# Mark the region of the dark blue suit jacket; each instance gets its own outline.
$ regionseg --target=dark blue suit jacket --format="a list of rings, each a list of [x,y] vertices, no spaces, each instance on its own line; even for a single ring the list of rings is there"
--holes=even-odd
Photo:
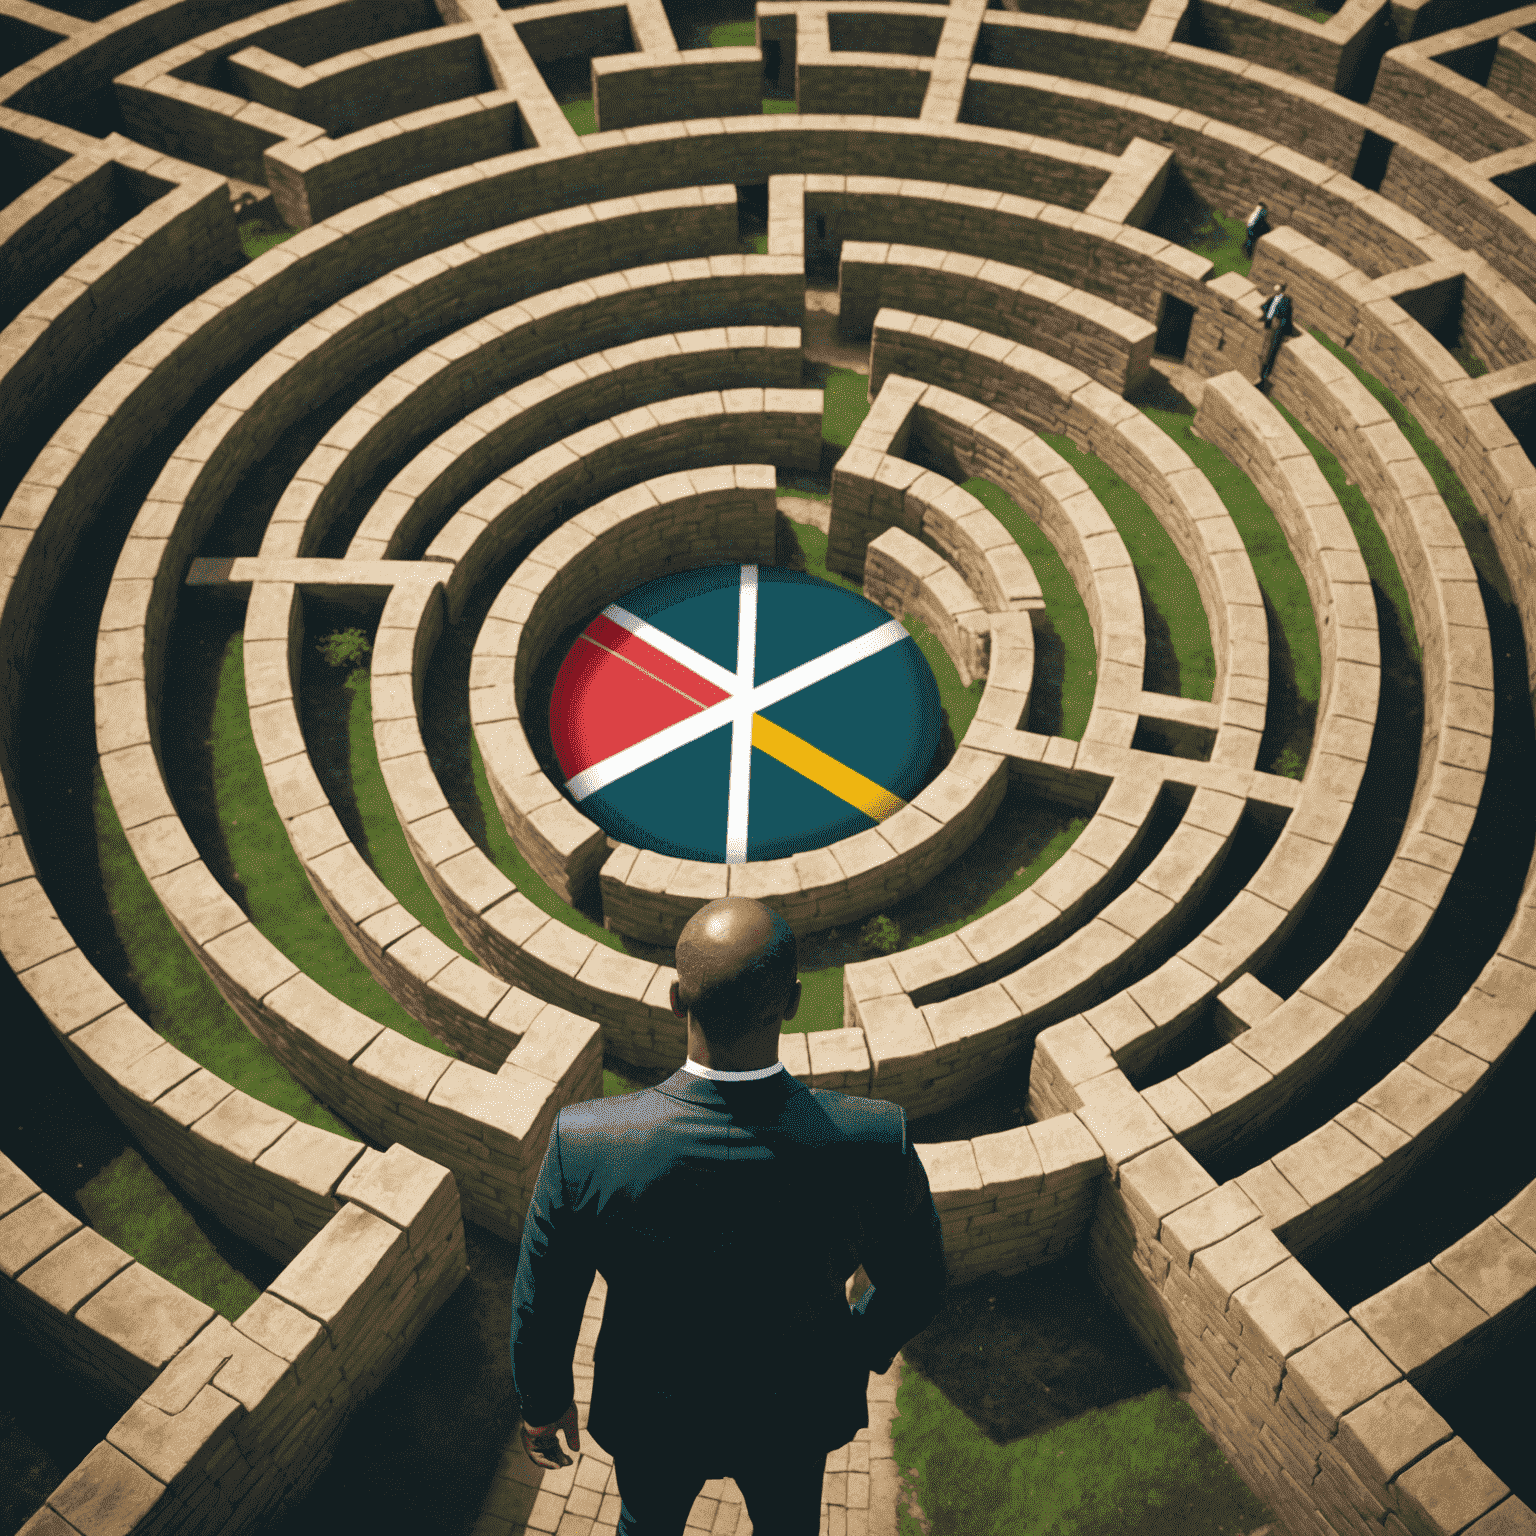
[[[595,1270],[609,1286],[595,1353],[589,1432],[610,1455],[676,1455],[685,1448],[723,1473],[727,1463],[771,1433],[776,1442],[835,1450],[867,1425],[867,1372],[886,1370],[896,1351],[938,1314],[946,1279],[940,1222],[922,1163],[907,1138],[905,1112],[893,1103],[808,1087],[785,1070],[758,1081],[713,1081],[681,1069],[654,1089],[567,1106],[559,1112],[525,1222],[512,1307],[511,1352],[514,1381],[526,1423],[545,1425],[560,1417],[573,1400],[572,1357]],[[852,1309],[844,1285],[861,1262],[873,1283]]]

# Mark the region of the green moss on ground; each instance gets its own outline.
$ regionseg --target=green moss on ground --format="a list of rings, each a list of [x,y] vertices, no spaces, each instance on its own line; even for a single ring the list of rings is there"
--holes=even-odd
[[[261,1295],[261,1289],[225,1259],[191,1213],[131,1144],[75,1193],[92,1229],[149,1268],[231,1321],[237,1318]]]
[[[401,826],[378,761],[371,714],[371,681],[367,671],[359,668],[344,684],[349,694],[348,731],[350,749],[351,787],[365,835],[364,855],[376,874],[407,911],[443,942],[464,957],[479,962],[456,932],[420,871]]]
[[[1169,692],[1185,698],[1211,701],[1216,664],[1209,625],[1195,579],[1164,526],[1138,493],[1098,458],[1081,450],[1065,434],[1045,433],[1041,437],[1079,473],[1110,516],[1127,547],[1142,587],[1148,650],[1148,687],[1154,681],[1159,685],[1150,691]]]
[[[563,900],[537,873],[522,855],[503,822],[487,777],[477,743],[471,738],[472,768],[476,794],[482,808],[489,855],[495,865],[534,906],[577,932],[616,950],[624,949],[623,941],[592,918]]]
[[[822,434],[824,440],[842,448],[848,447],[871,408],[868,395],[870,381],[868,374],[848,369],[836,369],[829,374],[824,385],[824,410]]]
[[[597,129],[593,97],[587,96],[562,103],[561,108],[569,123],[578,135],[585,135],[595,133]]]
[[[1165,1387],[1103,1407],[1092,1408],[1063,1423],[1003,1445],[996,1444],[917,1370],[904,1369],[893,1430],[896,1458],[924,1516],[922,1524],[899,1504],[901,1536],[1124,1536],[1231,1536],[1265,1524],[1269,1512],[1242,1482],[1188,1406]]]
[[[1321,681],[1321,659],[1316,621],[1305,581],[1280,525],[1252,483],[1221,451],[1193,434],[1193,415],[1143,406],[1144,413],[1180,445],[1217,491],[1238,529],[1265,602],[1269,623],[1270,681],[1266,728],[1257,764],[1259,768],[1300,779],[1310,752]]]
[[[984,478],[967,479],[961,486],[995,514],[1015,539],[1032,566],[1044,596],[1046,623],[1035,628],[1036,663],[1028,729],[1080,741],[1090,716],[1096,681],[1096,648],[1090,619],[1082,598],[1054,546],[1037,524],[1001,488]]]
[[[100,865],[112,922],[130,968],[128,978],[143,1001],[148,1023],[192,1060],[255,1099],[311,1125],[357,1140],[356,1134],[294,1080],[234,1012],[172,924],[127,842],[98,764],[94,771],[94,807]]]
[[[257,217],[237,223],[237,232],[243,253],[248,260],[253,260],[278,245],[293,237],[299,231],[288,229],[269,217]]]
[[[243,668],[243,636],[231,635],[220,668],[210,734],[214,806],[240,890],[238,898],[258,929],[299,968],[339,999],[363,1014],[440,1053],[453,1054],[385,991],[347,944],[320,903],[293,849],[282,821],[272,803],[251,730]]]

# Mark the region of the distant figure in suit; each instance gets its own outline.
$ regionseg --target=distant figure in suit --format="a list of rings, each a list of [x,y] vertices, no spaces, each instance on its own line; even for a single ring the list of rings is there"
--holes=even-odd
[[[801,1084],[779,1062],[779,1033],[800,1002],[795,939],[783,919],[755,900],[727,897],[700,908],[679,935],[671,1007],[688,1024],[688,1060],[655,1089],[564,1107],[556,1118],[524,1226],[512,1308],[511,1355],[527,1453],[539,1467],[570,1466],[555,1431],[580,1450],[571,1362],[595,1270],[608,1281],[605,1313],[595,1345],[589,1431],[613,1457],[622,1504],[618,1536],[678,1536],[706,1479],[734,1476],[759,1536],[817,1536],[825,1458],[867,1426],[868,1373],[887,1371],[897,1350],[937,1315],[947,1279],[939,1216],[899,1105]],[[850,1308],[845,1280],[861,1263],[875,1284]]]
[[[1249,216],[1245,228],[1246,232],[1243,248],[1243,257],[1251,259],[1257,239],[1266,232],[1268,211],[1266,206],[1260,202]]]
[[[1276,283],[1271,298],[1267,301],[1262,311],[1265,327],[1272,332],[1259,381],[1261,385],[1267,382],[1276,361],[1281,342],[1292,321],[1292,301],[1285,291],[1286,283]]]

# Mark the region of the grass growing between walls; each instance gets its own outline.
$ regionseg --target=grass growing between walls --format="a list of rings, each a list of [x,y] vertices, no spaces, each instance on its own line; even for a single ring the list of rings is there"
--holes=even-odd
[[[579,136],[597,132],[597,125],[593,98],[589,95],[561,103],[561,109],[571,126]]]
[[[756,23],[754,19],[735,22],[725,23],[711,28],[708,34],[709,45],[713,47],[757,47]]]
[[[271,799],[250,727],[243,668],[243,636],[237,632],[228,638],[219,667],[209,734],[211,810],[222,833],[235,894],[257,928],[298,967],[336,997],[368,1017],[439,1053],[453,1054],[386,992],[346,943],[315,895]]]
[[[262,254],[293,237],[298,231],[287,228],[277,221],[275,216],[261,215],[238,222],[237,233],[243,253],[248,260],[254,260]]]
[[[1054,545],[1036,523],[999,487],[983,478],[965,480],[962,485],[1004,524],[1029,561],[1044,596],[1046,623],[1035,625],[1035,671],[1027,728],[1032,732],[1081,740],[1091,712],[1096,680],[1096,646],[1086,606]]]
[[[1098,458],[1081,450],[1065,434],[1045,433],[1041,437],[1077,471],[1100,502],[1121,535],[1135,567],[1141,590],[1146,636],[1145,690],[1209,702],[1214,687],[1215,659],[1209,624],[1195,579],[1164,526],[1138,493]]]
[[[128,965],[128,978],[147,1023],[184,1054],[237,1089],[310,1125],[358,1140],[355,1133],[298,1083],[234,1012],[171,922],[128,844],[98,764],[94,769],[94,811],[101,872],[111,918]]]
[[[91,1227],[144,1265],[233,1322],[261,1295],[261,1288],[232,1265],[210,1240],[190,1211],[135,1148],[130,1146],[75,1193]]]
[[[1245,546],[1265,604],[1270,652],[1269,692],[1265,728],[1256,766],[1260,769],[1300,780],[1310,753],[1321,684],[1321,657],[1316,620],[1306,583],[1277,519],[1252,483],[1220,450],[1193,434],[1193,414],[1143,406],[1144,414],[1173,438],[1208,479],[1230,513]]]
[[[301,692],[302,721],[306,742],[317,772],[334,806],[350,800],[357,824],[346,828],[373,871],[413,918],[462,956],[476,959],[452,926],[417,865],[396,812],[377,757],[371,712],[371,677],[365,663],[332,665],[326,658],[326,645],[336,635],[354,634],[366,650],[372,639],[357,628],[338,630],[307,643]]]
[[[940,1316],[902,1350],[903,1368],[892,1431],[903,1496],[898,1501],[901,1536],[1233,1536],[1265,1525],[1274,1518],[1245,1486],[1187,1405],[1176,1398],[1125,1322],[1093,1282],[1085,1255],[1009,1277],[989,1276],[949,1288]]]

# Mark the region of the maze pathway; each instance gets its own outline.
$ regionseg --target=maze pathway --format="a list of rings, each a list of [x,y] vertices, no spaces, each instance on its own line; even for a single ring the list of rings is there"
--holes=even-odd
[[[1536,360],[1536,6],[1461,21],[1449,6],[1355,0],[1323,18],[1252,0],[1097,0],[1068,18],[1003,7],[757,0],[750,45],[693,46],[655,0],[452,0],[69,6],[1,0],[1,199],[0,953],[50,1034],[170,1188],[281,1268],[242,1316],[224,1317],[91,1228],[17,1146],[0,1161],[0,1308],[121,1417],[24,1527],[37,1535],[254,1530],[302,1507],[356,1411],[413,1349],[465,1278],[464,1221],[511,1251],[557,1114],[619,1073],[670,1073],[686,1044],[668,1001],[676,934],[705,901],[745,893],[774,904],[813,952],[845,956],[813,977],[820,1025],[780,1037],[783,1064],[813,1088],[897,1102],[916,1125],[955,1285],[1079,1257],[1233,1467],[1291,1535],[1496,1536],[1533,1529],[1532,1484],[1475,1402],[1497,1399],[1536,1285],[1535,1169],[1518,1141],[1470,1140],[1528,1066],[1536,992],[1536,822],[1520,779],[1536,769],[1536,484],[1529,403]],[[999,812],[1029,796],[1081,825],[1049,867],[946,924],[895,921],[972,863],[1003,866]],[[613,1525],[615,1492],[599,1447],[564,1474],[533,1479],[512,1448],[478,1528],[585,1533]],[[237,1053],[172,1017],[155,945],[111,922],[128,866],[250,1038]],[[828,1464],[825,1531],[895,1529],[894,1374],[871,1384],[872,1432]],[[1364,1224],[1420,1194],[1435,1206],[1398,1261],[1346,1295],[1337,1256]],[[314,647],[337,613],[357,623],[345,721],[317,729]],[[227,680],[210,702],[175,682],[218,603]],[[1261,304],[1283,282],[1296,311],[1267,380]],[[38,748],[55,727],[95,746],[78,779]],[[728,1483],[701,1498],[695,1529],[744,1528]],[[791,487],[825,503],[814,538],[782,514]],[[50,654],[66,620],[93,635],[93,662]],[[1045,723],[1055,672],[1074,681],[1067,727]],[[1166,681],[1198,633],[1199,688]],[[1230,233],[1257,202],[1269,211],[1242,254]],[[1458,1170],[1455,1210],[1428,1171]]]

